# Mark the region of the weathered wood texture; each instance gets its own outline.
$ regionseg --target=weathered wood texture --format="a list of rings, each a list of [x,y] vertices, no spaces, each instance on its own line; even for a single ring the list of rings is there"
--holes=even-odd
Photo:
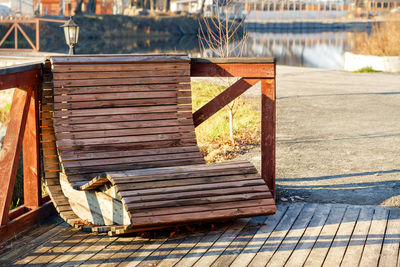
[[[0,243],[24,230],[37,222],[43,217],[47,216],[51,213],[52,207],[51,203],[42,204],[49,200],[42,199],[41,184],[41,177],[39,160],[38,117],[38,108],[39,104],[37,95],[42,83],[41,64],[30,64],[26,65],[14,66],[0,69],[0,90],[14,88],[14,92],[10,114],[10,119],[0,156]],[[23,146],[24,178],[24,205],[9,212],[18,164],[20,157]]]
[[[51,68],[51,64],[49,60],[47,60],[44,65],[44,73],[43,86],[40,97],[41,98],[40,113],[40,125],[41,129],[40,133],[41,147],[41,156],[43,160],[43,167],[45,182],[45,184],[56,210],[59,214],[61,218],[71,225],[75,225],[75,223],[79,221],[79,217],[73,212],[68,200],[64,195],[60,184],[58,170],[59,172],[59,162],[55,138],[51,138],[54,134],[54,129],[52,117],[53,93],[52,75]]]
[[[273,196],[252,164],[245,162],[229,163],[217,165],[204,165],[204,160],[197,146],[192,115],[190,83],[190,59],[182,55],[130,56],[96,56],[52,57],[52,73],[47,73],[42,99],[42,143],[47,187],[58,211],[69,223],[74,224],[78,213],[99,212],[101,203],[93,204],[93,210],[82,206],[85,199],[73,196],[82,196],[70,186],[68,190],[70,196],[66,199],[62,192],[66,192],[65,183],[62,190],[58,178],[60,172],[65,174],[75,189],[86,191],[87,199],[92,199],[93,190],[98,190],[121,201],[131,217],[131,227],[134,231],[169,225],[238,217],[270,214],[276,212]],[[221,108],[259,80],[244,78],[234,85],[205,108],[203,120],[215,110]],[[121,221],[116,213],[105,217]],[[114,231],[120,233],[128,232],[126,227]],[[263,67],[263,71],[271,70],[269,65]],[[84,215],[83,219],[91,221],[90,216]]]
[[[22,65],[14,67],[9,67],[1,68],[0,71],[1,80],[0,81],[0,90],[8,89],[13,88],[22,88],[35,86],[40,85],[41,79],[41,64],[30,64],[26,65]]]
[[[310,204],[293,203],[278,205],[276,215],[255,217],[248,219],[240,219],[230,222],[215,224],[213,228],[209,225],[196,230],[192,233],[179,234],[179,231],[171,237],[166,236],[159,232],[151,237],[130,236],[108,237],[104,235],[89,235],[66,227],[56,220],[52,226],[44,225],[13,241],[13,246],[6,246],[0,249],[0,265],[23,264],[47,266],[76,265],[117,266],[231,266],[235,267],[250,266],[334,266],[349,264],[357,266],[361,263],[367,266],[397,266],[399,261],[400,227],[400,211],[398,207],[356,206],[336,204]],[[331,265],[332,261],[340,263],[337,265]],[[331,257],[326,254],[336,255]]]
[[[269,58],[265,59],[255,58],[226,58],[206,59],[193,58],[191,61],[191,77],[232,77],[253,78],[257,78],[264,79],[268,78],[275,79],[275,68],[274,70],[275,63],[274,59]]]
[[[150,56],[104,56],[82,57],[52,57],[53,67],[54,106],[53,115],[56,143],[64,170],[71,182],[87,182],[98,173],[145,168],[150,168],[205,163],[197,147],[191,115],[191,105],[189,59],[185,56],[152,55]],[[81,69],[84,64],[89,69],[96,69],[97,64],[104,64],[115,65],[121,70],[125,66],[129,71],[112,70],[103,71],[99,69],[93,72],[75,70],[75,66]],[[108,93],[110,86],[122,85],[126,88],[121,90],[117,88]]]
[[[25,131],[23,141],[23,154],[24,176],[24,204],[25,206],[33,209],[39,207],[41,204],[42,199],[41,180],[40,158],[39,149],[39,108],[38,93],[42,86],[36,86],[33,91],[29,101],[29,108],[27,116]]]
[[[182,167],[165,168],[153,170],[149,169],[134,171],[110,173],[108,178],[118,188],[118,192],[132,216],[132,226],[141,228],[159,225],[169,225],[177,223],[187,223],[202,221],[268,214],[275,212],[275,203],[269,190],[253,165],[247,162],[228,163],[211,165],[190,165]]]
[[[32,86],[26,91],[19,89],[14,90],[12,105],[10,112],[10,122],[9,122],[4,140],[3,147],[1,151],[0,172],[2,176],[2,183],[0,183],[0,225],[5,225],[8,221],[8,213],[11,202],[13,190],[15,182],[17,169],[23,141],[24,133],[32,91]]]
[[[262,97],[261,102],[262,107],[261,132],[261,167],[262,177],[272,191],[275,199],[276,194],[275,183],[275,176],[276,165],[275,167],[276,157],[275,153],[276,147],[276,94],[275,79],[263,79],[261,82]]]

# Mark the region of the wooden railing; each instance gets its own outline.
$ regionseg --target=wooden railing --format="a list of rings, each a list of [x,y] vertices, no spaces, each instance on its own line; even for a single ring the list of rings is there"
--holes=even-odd
[[[10,119],[0,156],[0,242],[6,240],[52,213],[54,209],[48,197],[42,197],[41,184],[40,154],[39,149],[39,94],[43,84],[42,63],[38,63],[0,69],[0,90],[15,88],[10,115]],[[261,102],[262,106],[261,133],[261,175],[275,196],[275,63],[273,59],[191,59],[191,77],[241,77],[238,81],[198,110],[193,115],[195,127],[199,125],[255,84],[261,81]],[[21,150],[23,150],[24,180],[24,205],[9,212]]]
[[[276,194],[275,187],[275,131],[276,119],[275,72],[275,63],[274,59],[246,58],[221,58],[217,59],[191,59],[191,77],[241,77],[238,81],[224,91],[202,107],[193,114],[193,118],[195,127],[199,125],[243,93],[258,82],[261,82],[261,174],[263,178],[272,192],[275,198]]]
[[[42,197],[41,176],[39,154],[39,111],[38,93],[42,85],[42,63],[36,63],[37,64],[22,65],[14,67],[9,67],[0,69],[0,90],[15,88],[13,95],[12,104],[10,112],[10,118],[0,155],[0,242],[6,240],[35,223],[40,219],[47,216],[53,209],[48,197]],[[24,204],[17,208],[9,211],[14,187],[21,150],[23,151],[24,199]]]
[[[36,52],[40,50],[40,22],[46,22],[65,23],[67,20],[63,20],[40,18],[33,18],[29,19],[23,18],[4,18],[6,19],[0,18],[0,25],[10,25],[10,27],[4,35],[0,37],[0,50],[11,51],[32,51]],[[24,30],[22,26],[27,24],[30,25],[35,24],[35,42],[30,38]],[[14,43],[14,46],[9,48],[2,47],[5,42],[10,35],[11,37],[13,33],[14,37],[13,39]],[[18,40],[19,40],[19,34],[22,34],[22,40],[25,40],[31,48],[20,48]]]

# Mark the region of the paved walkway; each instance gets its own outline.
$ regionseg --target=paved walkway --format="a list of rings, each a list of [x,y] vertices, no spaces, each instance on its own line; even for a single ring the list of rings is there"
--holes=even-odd
[[[374,73],[363,74],[338,71],[281,66],[277,66],[277,184],[279,197],[302,196],[307,202],[344,203],[350,204],[391,205],[400,206],[400,114],[400,74]],[[243,156],[260,166],[260,153],[258,148]],[[249,93],[259,95],[259,89],[255,88]]]
[[[256,217],[216,224],[214,228],[206,227],[191,234],[186,233],[168,237],[159,234],[150,238],[135,236],[111,237],[104,235],[87,234],[67,226],[55,215],[43,225],[0,250],[0,264],[6,266],[13,265],[42,266],[70,266],[74,265],[97,266],[200,266],[322,266],[364,266],[368,267],[379,266],[399,266],[400,220],[400,208],[391,208],[375,206],[358,206],[334,204],[307,204],[295,203],[290,205],[284,204],[279,205],[276,215]]]

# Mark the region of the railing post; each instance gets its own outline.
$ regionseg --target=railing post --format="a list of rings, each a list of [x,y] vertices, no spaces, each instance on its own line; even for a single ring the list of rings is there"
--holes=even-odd
[[[275,79],[261,79],[261,103],[262,107],[261,109],[262,113],[261,124],[261,173],[262,177],[265,181],[273,194],[274,198],[276,198],[275,180],[275,147],[276,131],[275,127],[276,119],[276,113],[275,109],[276,101],[276,96]]]
[[[15,50],[19,49],[18,48],[18,33],[17,22],[15,22],[14,25],[14,32],[15,30],[14,35],[14,42]]]
[[[0,225],[5,225],[8,221],[8,217],[12,194],[15,182],[17,169],[20,156],[28,109],[29,107],[29,102],[32,92],[32,87],[29,87],[28,91],[18,88],[14,90],[13,100],[10,112],[10,122],[9,122],[4,140],[3,147],[0,154],[0,173],[4,178],[0,184]]]
[[[39,33],[40,29],[39,24],[40,22],[38,17],[36,20],[36,51],[39,51],[40,49],[40,31]]]
[[[36,85],[30,99],[30,103],[24,136],[23,143],[23,152],[24,174],[24,205],[29,208],[33,209],[39,207],[41,204],[41,185],[39,153],[39,122],[38,91],[40,87]]]

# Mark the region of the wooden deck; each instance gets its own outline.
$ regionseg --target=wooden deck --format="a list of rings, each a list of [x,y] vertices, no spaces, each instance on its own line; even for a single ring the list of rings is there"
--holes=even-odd
[[[255,217],[247,219],[239,219],[232,222],[219,223],[212,227],[208,224],[198,228],[197,231],[177,232],[167,232],[173,237],[166,237],[160,232],[150,237],[130,236],[110,237],[106,235],[87,234],[67,226],[58,216],[53,216],[43,224],[0,249],[0,265],[8,266],[13,263],[17,265],[58,266],[80,265],[99,266],[244,266],[366,266],[399,266],[400,220],[400,208],[389,207],[293,203],[295,204],[279,204],[275,215]]]

